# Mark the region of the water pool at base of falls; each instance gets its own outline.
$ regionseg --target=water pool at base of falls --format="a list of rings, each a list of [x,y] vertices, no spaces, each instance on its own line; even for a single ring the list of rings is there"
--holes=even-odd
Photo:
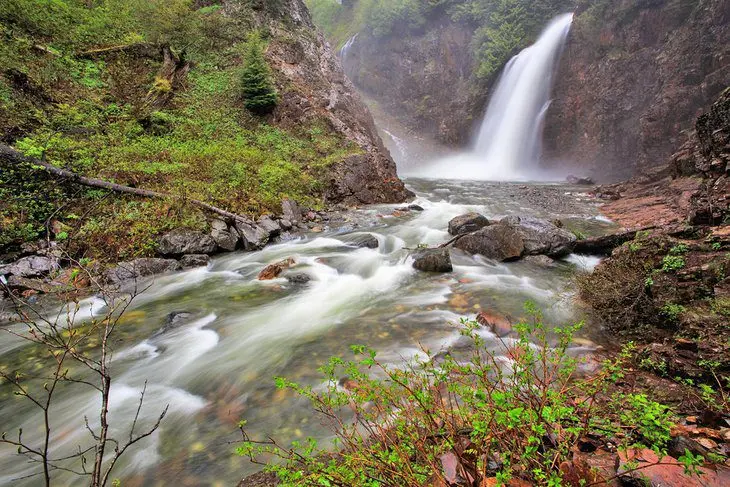
[[[461,317],[474,317],[480,310],[493,310],[518,320],[528,299],[543,309],[549,322],[559,324],[582,318],[573,303],[573,275],[596,264],[596,258],[571,255],[550,269],[530,262],[499,263],[455,252],[453,274],[423,274],[412,268],[408,249],[423,244],[435,245],[448,241],[447,224],[452,217],[474,210],[493,220],[511,214],[562,220],[566,226],[590,235],[607,232],[613,226],[598,215],[596,204],[578,188],[559,185],[413,180],[407,181],[423,210],[392,214],[399,205],[370,206],[342,214],[339,223],[295,241],[270,246],[258,252],[225,254],[214,259],[209,267],[155,277],[133,303],[118,328],[114,348],[111,422],[124,430],[133,417],[143,384],[148,383],[141,424],[151,424],[167,403],[171,408],[158,431],[128,454],[113,473],[126,485],[230,485],[258,468],[234,454],[238,421],[247,419],[251,434],[276,436],[285,443],[311,435],[326,440],[328,433],[305,401],[275,387],[273,378],[280,375],[312,386],[322,380],[316,369],[331,356],[349,356],[349,345],[366,344],[378,350],[380,359],[395,364],[427,348],[435,354],[459,337],[456,325]],[[56,456],[88,443],[84,414],[93,422],[98,400],[87,389],[69,387],[51,412]],[[27,436],[39,434],[37,413],[24,401],[9,396],[8,385],[1,386],[3,430],[11,432],[23,424]],[[306,273],[312,280],[295,284],[284,278],[259,282],[256,275],[266,265],[291,257],[298,263],[289,273]],[[24,462],[10,448],[2,447],[0,458],[0,486],[37,468]],[[7,366],[20,361],[39,361],[39,351],[12,340],[3,344],[1,363]],[[180,326],[159,333],[172,312],[191,313]],[[378,238],[378,249],[359,248],[354,244],[365,233]],[[102,311],[99,302],[89,299],[81,311],[89,313]],[[61,476],[61,484],[76,485],[74,476]],[[499,347],[498,339],[487,334],[487,346]],[[36,485],[37,477],[12,485]]]

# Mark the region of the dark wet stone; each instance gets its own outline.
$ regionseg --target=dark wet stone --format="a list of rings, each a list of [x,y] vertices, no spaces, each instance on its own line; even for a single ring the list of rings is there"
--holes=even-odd
[[[106,278],[109,282],[116,283],[137,279],[146,276],[176,271],[181,269],[181,263],[173,259],[149,258],[140,258],[132,261],[123,262],[106,272]]]
[[[298,273],[296,274],[289,275],[285,277],[290,283],[295,284],[305,284],[311,281],[312,277],[305,273]]]
[[[161,329],[156,332],[154,336],[156,336],[167,333],[189,322],[193,315],[192,313],[183,311],[175,311],[168,314],[165,319],[164,323]]]
[[[377,249],[379,246],[379,241],[374,235],[370,234],[365,234],[357,237],[352,243],[356,246],[360,248],[364,248]]]
[[[424,208],[419,205],[415,204],[412,204],[408,206],[408,209],[414,211],[424,211]]]
[[[181,228],[170,231],[161,238],[159,242],[158,251],[161,255],[168,256],[180,256],[186,254],[211,254],[215,252],[218,247],[215,241],[211,236],[198,231]]]
[[[448,231],[450,235],[457,236],[473,232],[485,227],[490,224],[489,220],[484,216],[474,212],[454,217],[448,224]]]
[[[180,262],[181,266],[185,269],[207,266],[210,261],[210,256],[203,254],[192,254],[188,255],[181,256]]]
[[[558,227],[549,221],[530,217],[509,216],[500,221],[501,224],[506,225],[514,229],[520,236],[524,243],[524,255],[545,255],[556,258],[562,257],[572,252],[575,243],[577,239],[574,234]]]
[[[519,233],[513,228],[507,225],[501,224],[487,226],[470,234],[464,235],[453,243],[453,247],[464,251],[470,254],[478,254],[488,258],[500,261],[509,261],[519,259],[523,254],[525,247],[523,240]]]
[[[428,249],[422,250],[415,254],[414,257],[413,267],[418,270],[426,272],[453,272],[453,266],[451,260],[450,252],[448,248],[439,248],[437,249]]]

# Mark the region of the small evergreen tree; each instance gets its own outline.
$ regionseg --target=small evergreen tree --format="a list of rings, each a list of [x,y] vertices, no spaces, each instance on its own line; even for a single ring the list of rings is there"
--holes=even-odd
[[[257,114],[264,114],[272,112],[278,101],[278,95],[272,80],[270,70],[265,58],[262,40],[258,34],[254,33],[249,37],[244,54],[243,65],[240,76],[241,92],[245,108]]]

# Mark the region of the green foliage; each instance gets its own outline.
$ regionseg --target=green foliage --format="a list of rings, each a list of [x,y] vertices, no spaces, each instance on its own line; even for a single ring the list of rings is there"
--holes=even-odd
[[[240,76],[240,91],[246,108],[252,112],[258,114],[271,113],[278,103],[278,94],[271,78],[270,70],[264,56],[264,46],[259,34],[254,32],[249,38],[246,44]]]
[[[689,247],[685,244],[683,242],[672,247],[669,252],[670,255],[683,255],[689,252]]]
[[[634,427],[641,445],[650,447],[662,454],[671,438],[670,432],[673,425],[668,407],[652,401],[644,394],[629,394],[623,397],[626,407],[622,412],[620,418],[623,423]]]
[[[684,313],[687,309],[683,306],[678,304],[672,303],[666,303],[660,310],[661,314],[669,321],[673,323],[677,322],[680,314]]]
[[[276,387],[292,390],[310,400],[315,409],[331,420],[338,454],[331,454],[314,439],[283,446],[274,441],[260,443],[246,436],[246,421],[240,422],[245,442],[236,450],[256,463],[272,455],[279,460],[268,463],[266,469],[277,474],[284,485],[320,486],[325,485],[371,486],[386,485],[424,485],[439,479],[445,482],[441,458],[446,454],[455,456],[457,463],[466,469],[476,485],[492,476],[505,482],[517,475],[542,485],[560,485],[564,482],[560,464],[571,459],[578,440],[590,434],[611,435],[625,447],[640,443],[659,451],[665,449],[671,424],[668,409],[641,395],[611,395],[609,385],[621,379],[632,350],[625,351],[616,361],[606,362],[598,375],[585,380],[575,379],[577,360],[567,351],[581,324],[548,330],[535,306],[527,305],[531,319],[518,325],[519,340],[506,350],[487,350],[475,322],[462,321],[462,334],[474,343],[469,356],[457,358],[449,354],[437,361],[416,358],[404,365],[389,366],[380,361],[376,352],[363,345],[351,346],[355,359],[347,361],[335,356],[320,369],[324,376],[325,389],[297,384],[281,377],[276,379]],[[506,354],[512,359],[508,364],[499,358]]]
[[[662,270],[665,272],[673,272],[681,269],[685,267],[686,263],[684,258],[678,255],[668,255],[663,258],[662,263]]]

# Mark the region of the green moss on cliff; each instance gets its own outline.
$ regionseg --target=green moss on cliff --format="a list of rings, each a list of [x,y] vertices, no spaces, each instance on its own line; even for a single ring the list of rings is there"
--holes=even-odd
[[[85,175],[141,188],[166,192],[181,198],[173,201],[147,201],[68,186],[44,177],[27,167],[3,168],[0,201],[1,246],[13,246],[46,234],[52,219],[71,226],[70,245],[81,253],[100,254],[111,258],[152,254],[156,235],[173,225],[206,226],[201,212],[184,204],[185,199],[199,199],[234,212],[256,214],[277,210],[282,197],[290,197],[312,207],[321,205],[325,167],[358,149],[318,120],[284,130],[244,109],[239,79],[254,6],[247,1],[230,11],[215,5],[196,10],[190,0],[107,0],[91,3],[79,0],[0,0],[0,59],[0,125],[4,140],[26,154]],[[163,62],[161,47],[168,46],[174,59]]]

